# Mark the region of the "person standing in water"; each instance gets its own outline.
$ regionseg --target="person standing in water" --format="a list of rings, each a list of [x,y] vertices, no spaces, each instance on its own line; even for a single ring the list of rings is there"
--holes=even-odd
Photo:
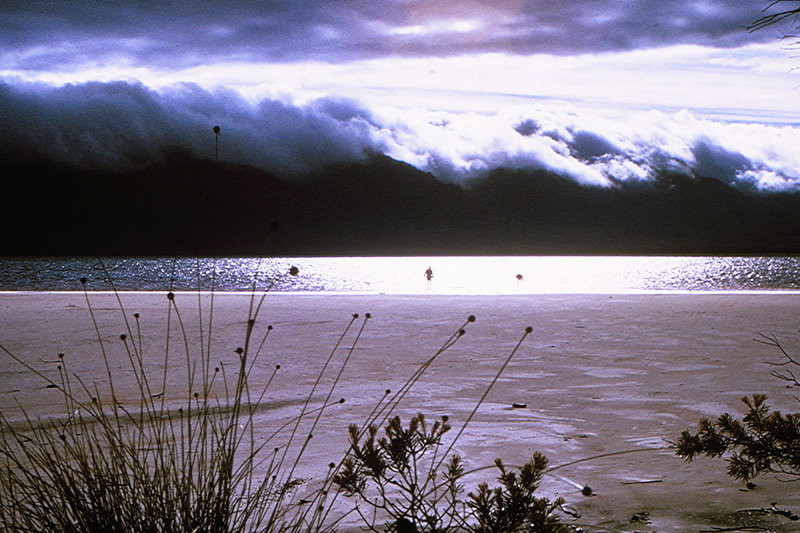
[[[430,286],[432,282],[433,272],[430,266],[429,266],[427,270],[425,272],[425,276],[427,280],[427,284]]]

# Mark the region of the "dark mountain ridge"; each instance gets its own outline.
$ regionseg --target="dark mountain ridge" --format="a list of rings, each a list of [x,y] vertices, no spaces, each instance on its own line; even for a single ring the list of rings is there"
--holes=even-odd
[[[32,156],[7,158],[2,206],[2,254],[6,256],[146,255],[253,256],[395,255],[592,254],[727,254],[800,253],[800,193],[758,194],[741,192],[717,180],[668,173],[649,183],[623,183],[611,188],[587,187],[543,170],[497,170],[462,187],[444,182],[409,165],[375,153],[362,162],[335,165],[301,180],[289,181],[250,166],[199,159],[183,149],[166,149],[162,161],[146,168],[127,172],[85,171]]]

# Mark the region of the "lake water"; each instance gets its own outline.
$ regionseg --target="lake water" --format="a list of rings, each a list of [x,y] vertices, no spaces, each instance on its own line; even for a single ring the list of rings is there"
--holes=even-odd
[[[81,291],[80,278],[86,277],[89,290],[112,290],[109,277],[117,290],[130,291],[248,291],[253,289],[287,292],[309,292],[419,294],[613,293],[667,291],[755,291],[800,289],[800,256],[728,257],[650,257],[546,256],[442,257],[249,258],[112,258],[101,260],[94,258],[0,258],[0,291]],[[429,266],[434,272],[433,278],[429,284],[424,275]],[[292,266],[300,270],[296,276],[289,273]]]

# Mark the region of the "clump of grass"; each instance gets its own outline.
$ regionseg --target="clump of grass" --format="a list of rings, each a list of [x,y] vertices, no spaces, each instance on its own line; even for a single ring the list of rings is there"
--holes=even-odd
[[[196,344],[189,340],[175,294],[167,292],[167,314],[162,376],[148,375],[138,312],[129,319],[118,293],[117,300],[128,333],[120,334],[136,384],[134,404],[126,406],[115,385],[115,376],[86,286],[86,279],[80,280],[95,328],[101,359],[108,377],[107,392],[71,373],[67,358],[62,357],[55,380],[0,345],[0,350],[59,391],[64,404],[63,415],[46,423],[29,417],[21,405],[25,423],[17,423],[0,414],[0,455],[4,464],[0,480],[0,524],[5,531],[147,531],[214,532],[303,530],[305,515],[292,501],[292,494],[304,481],[293,474],[303,446],[294,458],[287,455],[302,418],[340,402],[334,400],[312,410],[305,408],[285,430],[291,437],[275,448],[272,442],[279,432],[258,443],[253,419],[280,367],[276,367],[265,386],[253,390],[249,378],[272,327],[257,332],[257,318],[263,299],[251,299],[243,346],[235,349],[236,364],[231,369],[222,364],[212,367],[210,357],[213,307],[207,312],[208,330],[202,329]],[[181,386],[169,382],[168,370],[178,356],[185,359],[185,383]],[[175,328],[183,345],[178,349],[169,345]]]
[[[481,533],[524,530],[562,531],[553,511],[562,503],[533,496],[547,463],[539,453],[517,471],[508,470],[498,459],[500,487],[481,486],[463,498],[464,469],[460,457],[450,452],[528,333],[529,327],[448,447],[441,451],[443,436],[451,429],[446,417],[428,428],[424,415],[415,416],[406,429],[393,414],[434,360],[460,340],[475,317],[471,316],[394,392],[388,389],[362,424],[350,427],[350,447],[338,463],[331,463],[314,479],[301,478],[297,468],[326,410],[344,401],[332,397],[371,316],[354,314],[344,328],[294,419],[278,427],[256,427],[256,414],[280,369],[277,365],[264,385],[254,389],[250,377],[273,327],[259,327],[258,317],[271,283],[258,298],[254,283],[241,347],[235,349],[235,365],[211,365],[214,295],[212,281],[210,306],[205,311],[198,297],[198,314],[201,326],[198,338],[189,338],[176,295],[168,291],[161,375],[145,371],[151,353],[145,350],[139,313],[129,316],[118,292],[114,290],[126,332],[119,336],[136,383],[133,403],[118,394],[115,375],[84,279],[81,280],[108,382],[106,391],[70,372],[68,359],[62,356],[55,379],[0,345],[0,350],[60,392],[64,414],[46,422],[29,417],[23,408],[23,423],[0,416],[0,529],[12,531],[90,532],[235,532],[254,531],[319,532],[336,530],[343,519],[356,512],[363,526],[375,532],[384,529],[384,522],[399,532],[465,530]],[[340,495],[360,497],[377,512],[368,515],[358,503],[342,508]],[[171,383],[167,371],[179,363],[185,367],[183,384]],[[336,373],[322,401],[318,400],[324,373]],[[342,349],[346,354],[336,370],[333,356]],[[368,484],[380,494],[380,499],[367,498]],[[387,438],[377,439],[377,428],[386,426]],[[176,330],[180,346],[170,345]],[[298,488],[312,485],[297,499]],[[293,266],[288,275],[299,274]]]

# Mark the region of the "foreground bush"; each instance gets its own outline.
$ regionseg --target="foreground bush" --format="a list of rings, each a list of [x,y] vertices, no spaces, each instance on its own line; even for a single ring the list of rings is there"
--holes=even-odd
[[[690,461],[698,456],[721,457],[727,453],[727,474],[738,480],[749,482],[761,474],[770,473],[782,474],[791,479],[800,479],[800,413],[786,414],[771,410],[767,403],[767,396],[762,393],[741,399],[748,409],[741,421],[726,412],[715,420],[701,419],[697,432],[683,431],[674,446],[678,456]],[[765,337],[761,342],[780,349],[785,361],[775,364],[783,369],[772,372],[774,376],[795,388],[800,385],[792,370],[800,365],[798,361],[789,355],[775,337]]]
[[[517,470],[508,470],[500,459],[496,460],[500,485],[491,489],[487,483],[479,484],[476,491],[463,499],[464,466],[459,455],[437,457],[442,438],[450,429],[446,416],[434,423],[429,429],[424,416],[418,413],[405,428],[398,417],[392,418],[385,428],[385,437],[377,438],[378,428],[374,425],[367,427],[366,436],[357,425],[350,428],[351,452],[345,460],[341,471],[333,480],[348,496],[356,497],[363,506],[388,515],[399,533],[449,531],[483,533],[528,531],[546,533],[567,531],[553,514],[564,502],[560,497],[554,501],[534,496],[548,463],[543,455],[536,453],[530,461]],[[356,507],[367,522],[372,522],[360,507]]]

